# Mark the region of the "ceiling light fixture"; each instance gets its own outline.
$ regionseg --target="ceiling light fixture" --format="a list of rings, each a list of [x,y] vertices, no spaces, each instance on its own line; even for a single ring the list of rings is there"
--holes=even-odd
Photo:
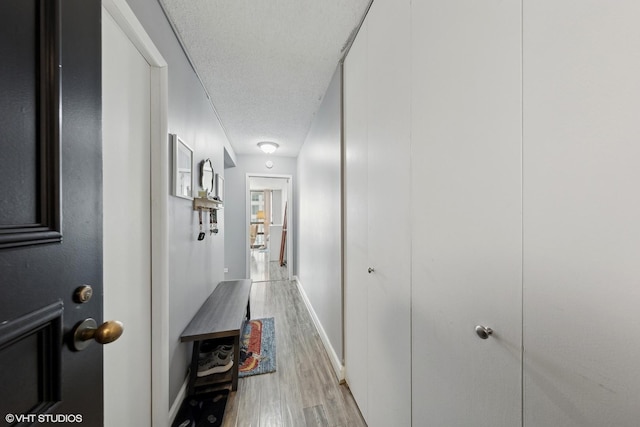
[[[279,146],[277,143],[268,141],[262,141],[264,142],[260,142],[256,145],[265,153],[270,154],[276,151],[276,150]]]

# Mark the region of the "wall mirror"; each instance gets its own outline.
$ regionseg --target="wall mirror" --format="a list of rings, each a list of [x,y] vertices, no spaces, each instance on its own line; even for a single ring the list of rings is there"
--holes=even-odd
[[[174,152],[173,161],[173,194],[178,197],[192,199],[192,186],[193,164],[193,150],[176,135],[172,134]]]
[[[211,160],[207,159],[201,162],[201,185],[204,191],[206,191],[207,197],[213,191],[214,187],[214,177],[215,175]]]

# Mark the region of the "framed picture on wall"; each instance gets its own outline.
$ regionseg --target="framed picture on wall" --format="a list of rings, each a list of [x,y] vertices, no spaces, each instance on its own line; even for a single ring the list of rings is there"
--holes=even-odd
[[[192,200],[193,182],[193,149],[175,134],[171,134],[171,138],[173,142],[173,196],[180,197]]]
[[[217,199],[221,202],[223,202],[224,192],[224,178],[218,173],[216,173],[215,184],[215,195]]]

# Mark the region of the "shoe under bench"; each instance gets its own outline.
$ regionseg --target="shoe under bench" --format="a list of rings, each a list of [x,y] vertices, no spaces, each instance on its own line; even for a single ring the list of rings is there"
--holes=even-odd
[[[238,382],[240,343],[240,337],[245,323],[250,317],[250,294],[252,281],[248,279],[225,281],[219,283],[211,294],[203,304],[185,329],[181,336],[181,342],[193,342],[192,357],[190,368],[187,395],[195,395],[199,390],[206,391],[212,388],[230,384],[233,391],[237,390]],[[197,373],[201,341],[206,340],[220,340],[220,343],[233,342],[233,365],[230,371],[220,374],[214,374],[203,377],[197,377]]]

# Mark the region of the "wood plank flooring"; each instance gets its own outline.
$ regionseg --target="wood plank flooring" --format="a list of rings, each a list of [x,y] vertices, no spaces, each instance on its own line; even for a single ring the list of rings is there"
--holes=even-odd
[[[252,318],[274,317],[276,332],[276,355],[277,369],[275,373],[240,378],[237,392],[231,393],[227,405],[223,427],[317,426],[348,427],[366,426],[347,386],[338,383],[322,343],[304,304],[294,281],[254,282],[251,297]]]
[[[279,280],[288,280],[288,270],[286,266],[280,266],[279,261],[271,261],[269,250],[251,249],[250,264],[250,278],[255,282]]]

